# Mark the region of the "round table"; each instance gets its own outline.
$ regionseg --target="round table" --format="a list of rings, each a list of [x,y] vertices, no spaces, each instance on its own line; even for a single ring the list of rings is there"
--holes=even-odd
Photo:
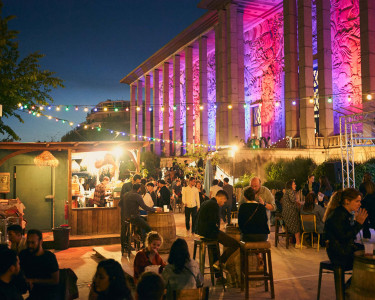
[[[354,262],[353,267],[352,280],[350,288],[348,292],[350,295],[350,299],[363,300],[367,300],[374,299],[375,295],[375,255],[365,256],[363,250],[360,251],[356,251],[354,255]]]

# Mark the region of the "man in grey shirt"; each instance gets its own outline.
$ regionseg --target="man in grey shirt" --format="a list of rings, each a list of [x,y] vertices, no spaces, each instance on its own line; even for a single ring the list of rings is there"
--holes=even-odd
[[[274,197],[271,192],[267,187],[261,185],[261,181],[259,177],[255,177],[251,179],[250,186],[255,192],[255,201],[259,202],[260,204],[264,205],[267,210],[267,216],[269,213],[269,211],[274,211],[276,208],[275,200]],[[245,187],[242,193],[240,201],[239,200],[239,205],[240,205],[246,201],[244,197],[244,192],[246,189]]]

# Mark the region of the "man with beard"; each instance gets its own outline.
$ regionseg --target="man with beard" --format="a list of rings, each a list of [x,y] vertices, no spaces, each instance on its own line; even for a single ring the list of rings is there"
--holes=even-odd
[[[59,267],[55,256],[52,252],[43,249],[42,245],[43,241],[41,231],[34,229],[30,229],[27,234],[27,248],[20,253],[20,262],[21,268],[26,278],[29,288],[30,296],[28,299],[32,300],[35,299],[59,299],[58,291],[59,275]]]
[[[10,250],[5,246],[0,248],[0,299],[5,300],[19,300],[23,299],[18,287],[17,287],[15,278],[19,274],[20,270],[19,258],[14,250]]]

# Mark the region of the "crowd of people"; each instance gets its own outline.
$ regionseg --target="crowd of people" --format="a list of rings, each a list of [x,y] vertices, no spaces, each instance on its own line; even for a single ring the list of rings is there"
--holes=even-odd
[[[140,229],[139,235],[145,242],[145,247],[137,252],[134,261],[134,279],[124,273],[119,263],[110,259],[99,262],[93,281],[89,299],[160,299],[166,294],[167,299],[172,299],[173,290],[196,288],[203,285],[203,278],[196,261],[191,259],[186,240],[179,238],[173,242],[167,262],[158,254],[164,238],[157,232],[152,230],[143,215],[149,212],[161,212],[163,206],[173,210],[175,203],[179,204],[185,216],[186,232],[192,235],[197,234],[205,238],[216,240],[225,247],[222,253],[214,252],[214,266],[217,282],[224,281],[222,270],[230,256],[240,247],[241,243],[220,229],[223,223],[231,224],[231,211],[238,211],[238,225],[241,235],[241,240],[247,242],[261,242],[269,240],[271,215],[276,214],[282,217],[284,227],[293,235],[296,248],[304,247],[301,243],[301,215],[311,214],[315,216],[317,232],[323,236],[321,245],[325,247],[329,258],[335,267],[349,269],[353,267],[354,252],[364,246],[355,243],[356,235],[363,229],[363,238],[371,238],[370,228],[375,228],[375,187],[370,174],[366,173],[359,190],[352,188],[334,191],[324,175],[317,182],[312,174],[302,189],[303,200],[299,198],[295,181],[291,179],[287,182],[283,191],[278,191],[274,194],[264,185],[259,177],[252,178],[248,187],[244,188],[238,204],[235,197],[233,187],[225,177],[223,181],[214,180],[208,194],[202,188],[203,184],[194,177],[182,178],[173,175],[169,186],[163,178],[155,182],[152,178],[145,180],[138,175],[134,176],[131,181],[123,185],[119,205],[121,209],[121,220],[133,223]],[[0,257],[0,299],[22,299],[22,294],[29,291],[29,299],[58,299],[59,267],[55,256],[52,252],[43,249],[42,233],[37,230],[29,230],[25,239],[21,226],[13,225],[8,228],[11,249],[2,246]],[[122,236],[122,245],[126,237]]]

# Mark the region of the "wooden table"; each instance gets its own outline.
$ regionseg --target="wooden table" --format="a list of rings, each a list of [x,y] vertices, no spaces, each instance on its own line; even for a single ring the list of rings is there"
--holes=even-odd
[[[354,257],[353,272],[351,285],[349,291],[350,299],[361,300],[367,300],[374,299],[375,295],[375,256],[365,256],[363,250],[359,251],[356,251]]]

